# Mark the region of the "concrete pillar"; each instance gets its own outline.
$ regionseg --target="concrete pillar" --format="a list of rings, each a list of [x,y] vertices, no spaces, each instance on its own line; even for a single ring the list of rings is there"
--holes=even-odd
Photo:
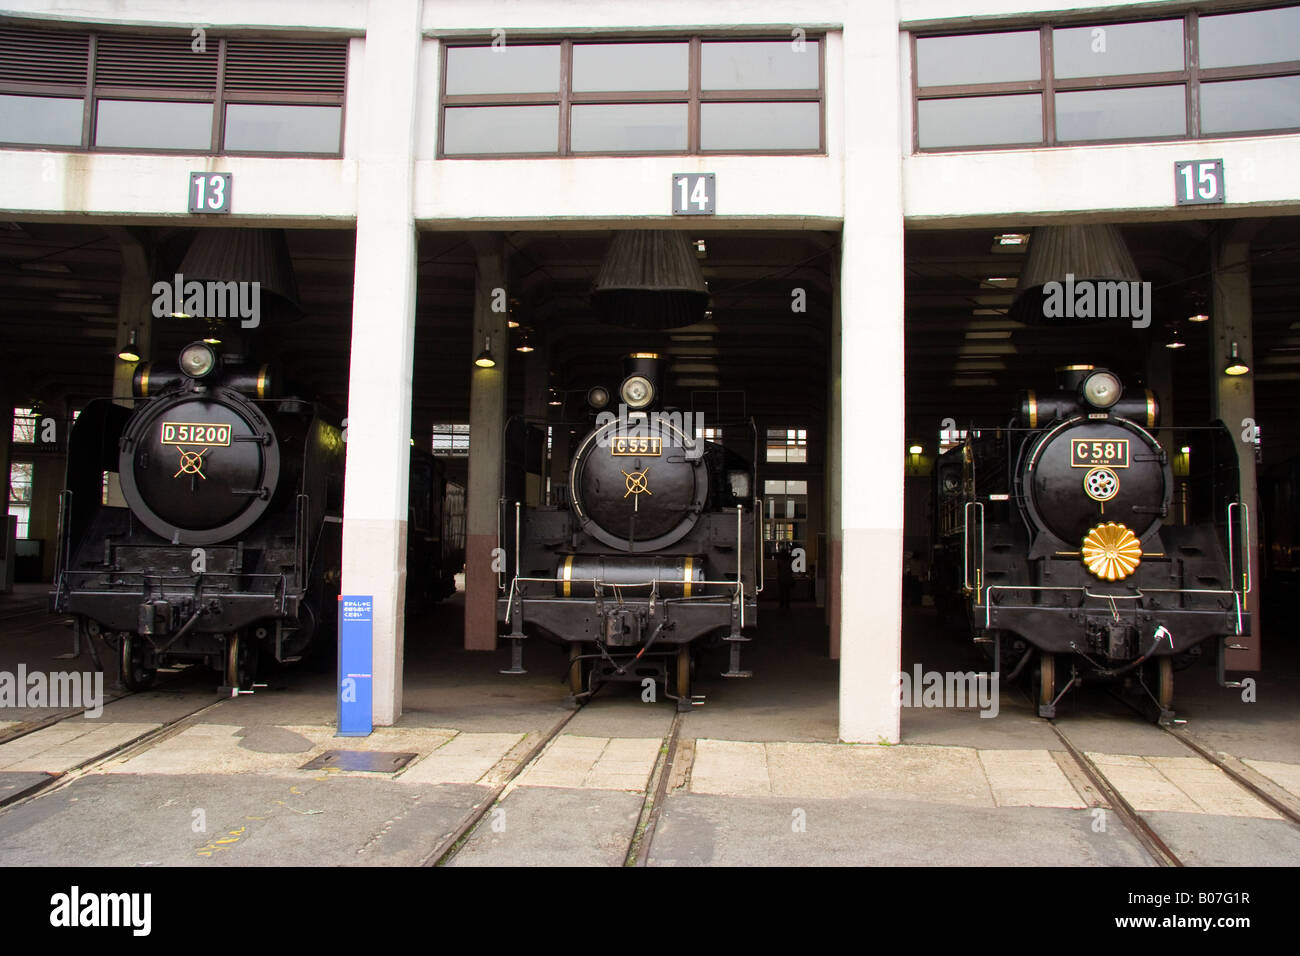
[[[470,650],[496,650],[496,621],[497,573],[493,568],[493,551],[497,546],[499,500],[501,493],[502,461],[508,364],[511,351],[507,327],[504,240],[499,234],[474,237],[477,258],[472,353],[475,357],[489,344],[497,365],[490,368],[474,367],[471,374],[470,445],[466,514],[466,558],[465,649]]]
[[[0,470],[0,491],[4,507],[0,513],[7,516],[9,512],[12,434],[13,430],[13,398],[6,392],[0,394]],[[0,594],[12,593],[11,575],[0,575]],[[7,523],[0,520],[0,535],[7,535]],[[14,559],[14,555],[9,555],[8,559],[11,564]]]
[[[830,337],[830,357],[828,365],[828,400],[825,478],[826,543],[827,547],[825,577],[826,598],[825,613],[829,631],[829,657],[834,660],[840,659],[841,635],[841,568],[843,539],[842,526],[842,429],[841,400],[842,350],[841,346],[842,320],[840,285],[841,270],[840,249],[837,245],[832,254],[832,307]]]
[[[360,125],[357,175],[357,229],[351,342],[341,587],[344,594],[370,595],[373,599],[373,720],[376,725],[391,725],[401,715],[405,581],[417,240],[412,209],[417,76],[420,47],[420,0],[373,0],[369,3],[360,102],[349,105],[349,118]]]
[[[152,361],[152,336],[153,326],[151,280],[151,251],[133,230],[118,226],[109,226],[104,229],[117,243],[121,254],[121,278],[119,288],[115,350],[119,352],[129,346],[145,361]],[[115,355],[112,359],[114,364],[113,397],[119,404],[132,407],[132,382],[138,363],[122,360]],[[121,492],[118,473],[110,472],[108,482],[108,505],[125,508],[126,502]],[[134,333],[134,345],[130,344]]]
[[[1211,250],[1213,298],[1211,322],[1210,375],[1211,380],[1212,416],[1222,420],[1233,437],[1238,453],[1241,484],[1241,500],[1249,508],[1251,592],[1248,596],[1249,608],[1254,611],[1252,636],[1239,642],[1248,649],[1228,651],[1225,663],[1228,670],[1259,670],[1261,657],[1262,627],[1260,611],[1261,569],[1259,559],[1259,527],[1254,441],[1244,441],[1242,436],[1255,420],[1254,384],[1255,366],[1250,280],[1250,242],[1260,226],[1258,222],[1224,223],[1216,233]],[[1251,372],[1236,377],[1223,373],[1234,342],[1243,361],[1251,368]]]
[[[844,216],[839,282],[841,366],[859,371],[840,378],[840,423],[857,422],[850,441],[840,442],[842,532],[839,737],[849,742],[899,741],[900,709],[897,681],[900,663],[903,520],[904,388],[904,264],[899,75],[900,49],[897,2],[878,2],[846,6],[843,36],[843,98],[852,105],[843,114],[844,160]],[[877,91],[863,99],[862,90]]]

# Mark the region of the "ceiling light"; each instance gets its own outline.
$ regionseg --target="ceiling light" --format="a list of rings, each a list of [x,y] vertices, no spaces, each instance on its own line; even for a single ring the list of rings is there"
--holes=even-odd
[[[1177,333],[1175,333],[1169,342],[1165,343],[1165,347],[1168,349],[1180,349],[1185,347],[1185,343],[1181,341]]]
[[[1191,322],[1200,323],[1209,321],[1209,316],[1202,312],[1198,312],[1198,313],[1188,316],[1188,321]]]
[[[1005,248],[1010,247],[1014,248],[1023,247],[1028,244],[1029,234],[1025,233],[1009,233],[998,234],[995,238],[995,247],[1000,247]]]
[[[118,352],[118,358],[126,362],[139,362],[141,358],[137,351],[136,333],[133,328],[129,334],[128,343]]]
[[[1244,362],[1239,355],[1237,342],[1233,341],[1231,355],[1224,369],[1224,373],[1231,376],[1238,376],[1246,374],[1250,371],[1249,365]]]
[[[1185,446],[1180,447],[1180,452],[1183,454],[1190,454],[1190,446]]]
[[[914,444],[910,446],[909,453],[913,455],[918,455],[922,454],[923,450],[922,446]]]
[[[478,354],[474,360],[475,367],[483,368],[491,368],[495,367],[496,363],[491,351],[491,338],[490,335],[485,338],[485,345],[482,351]]]
[[[1012,338],[1012,331],[1008,330],[995,330],[991,331],[967,331],[964,337],[968,340],[1003,340]]]

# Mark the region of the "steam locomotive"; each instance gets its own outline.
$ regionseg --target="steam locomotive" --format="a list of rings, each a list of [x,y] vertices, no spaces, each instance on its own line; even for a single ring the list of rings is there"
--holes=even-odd
[[[276,394],[270,367],[244,364],[200,340],[182,349],[176,368],[139,364],[133,378],[134,408],[104,398],[89,403],[76,420],[69,437],[66,487],[60,499],[60,527],[51,611],[75,617],[75,654],[84,639],[94,655],[94,637],[100,636],[118,653],[122,685],[134,691],[151,685],[158,668],[182,662],[203,662],[222,674],[224,691],[251,687],[260,655],[284,662],[299,660],[315,640],[333,638],[341,573],[341,521],[345,444],[340,424],[319,404]],[[446,488],[439,471],[412,449],[411,499],[424,528],[441,527],[441,509],[429,503]],[[409,588],[442,596],[455,561],[443,558],[447,535],[413,534],[413,549],[437,548],[438,559],[412,562],[418,575]],[[110,478],[116,474],[126,507],[109,505]]]
[[[749,677],[739,666],[746,630],[756,627],[760,561],[754,459],[696,435],[694,415],[665,410],[660,399],[665,361],[652,352],[626,357],[618,413],[612,412],[610,391],[600,385],[587,392],[592,427],[578,442],[569,467],[567,492],[556,505],[527,505],[522,461],[506,460],[500,545],[506,562],[497,612],[512,642],[512,673],[522,673],[522,646],[527,637],[535,634],[568,644],[570,704],[584,704],[604,683],[653,681],[682,710],[702,701],[692,694],[693,648],[706,639],[719,638],[731,648],[727,677]]]
[[[1042,395],[1027,391],[1008,426],[969,432],[963,444],[939,456],[936,471],[936,601],[964,617],[978,643],[990,646],[998,663],[1020,651],[1010,677],[1015,678],[1036,655],[1035,695],[1039,716],[1053,717],[1064,693],[1087,679],[1126,681],[1163,722],[1172,718],[1173,669],[1189,664],[1210,640],[1218,652],[1220,682],[1225,684],[1223,654],[1250,634],[1247,516],[1240,501],[1237,453],[1231,433],[1221,424],[1179,431],[1185,442],[1173,455],[1156,437],[1160,407],[1150,390],[1125,390],[1117,374],[1081,364],[1062,369],[1057,391]]]

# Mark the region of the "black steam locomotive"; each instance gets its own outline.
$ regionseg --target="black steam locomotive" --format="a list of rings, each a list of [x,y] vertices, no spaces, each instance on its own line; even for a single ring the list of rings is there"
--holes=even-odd
[[[341,532],[345,444],[340,424],[317,403],[276,395],[269,365],[245,365],[198,341],[181,350],[177,368],[138,365],[133,380],[134,408],[104,398],[89,403],[76,420],[69,439],[66,488],[60,499],[60,528],[51,611],[75,617],[77,647],[99,635],[119,653],[121,682],[131,690],[149,687],[159,667],[201,661],[223,674],[223,690],[251,687],[260,655],[286,663],[301,658],[315,639],[334,637],[341,572]],[[415,522],[408,559],[416,576],[407,591],[436,599],[446,594],[455,556],[443,557],[455,545],[442,531],[441,497],[447,485],[431,455],[412,450],[411,499]],[[125,508],[108,503],[111,476],[117,475]]]
[[[964,443],[940,456],[937,467],[936,560],[937,602],[965,618],[977,642],[991,646],[999,665],[1019,651],[1011,676],[1017,676],[1038,650],[1035,692],[1039,715],[1051,718],[1065,692],[1086,679],[1125,679],[1165,721],[1172,717],[1173,670],[1199,655],[1206,640],[1216,642],[1222,683],[1224,652],[1250,633],[1247,521],[1240,500],[1237,452],[1231,435],[1222,424],[1179,431],[1185,442],[1174,455],[1155,438],[1160,409],[1151,391],[1126,392],[1115,373],[1090,366],[1065,367],[1057,391],[1043,395],[1026,392],[1009,426],[969,432]],[[1069,674],[1059,673],[1058,657],[1064,657]]]
[[[567,493],[557,505],[526,505],[521,463],[506,461],[501,545],[506,564],[497,611],[513,642],[512,673],[522,673],[522,642],[532,633],[569,644],[570,703],[583,704],[602,684],[623,681],[641,683],[650,677],[682,710],[700,701],[692,695],[692,648],[705,639],[719,638],[730,646],[730,667],[723,676],[743,677],[739,650],[757,621],[759,518],[752,461],[718,443],[697,436],[694,416],[663,410],[660,392],[665,362],[655,353],[638,353],[626,358],[618,412],[609,411],[611,394],[599,385],[587,394],[594,426],[578,443],[570,465]]]

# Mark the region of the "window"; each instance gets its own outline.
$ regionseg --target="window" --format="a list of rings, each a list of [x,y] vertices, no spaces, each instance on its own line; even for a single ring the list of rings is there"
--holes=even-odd
[[[1189,13],[1182,17],[1140,22],[1055,26],[992,33],[914,37],[915,106],[914,149],[930,150],[1196,138],[1207,136],[1300,130],[1300,5],[1274,9],[1215,15]]]
[[[764,540],[768,542],[789,542],[792,547],[802,547],[805,543],[808,513],[808,484],[806,480],[769,480],[764,480]]]
[[[0,144],[85,149],[324,155],[340,155],[347,41],[208,37],[205,49],[195,50],[190,32],[146,35],[82,33],[0,27]]]
[[[952,429],[942,428],[939,432],[939,449],[941,453],[951,448],[964,444],[968,436],[967,430],[961,429]]]
[[[35,443],[37,420],[32,408],[14,407],[13,412],[12,442],[18,444],[31,444]]]
[[[464,457],[469,455],[470,425],[459,424],[435,424],[432,428],[432,448],[434,456],[445,456]]]
[[[746,152],[787,153],[822,152],[822,43],[820,39],[734,40],[684,38],[656,40],[555,41],[528,44],[447,46],[444,50],[441,157]]]
[[[792,428],[768,428],[767,433],[767,450],[766,461],[770,463],[780,462],[791,463],[807,463],[807,430]]]
[[[706,426],[697,426],[695,430],[695,436],[697,439],[701,438],[708,441],[719,443],[723,443],[723,431],[720,427]]]
[[[17,462],[11,465],[8,515],[17,516],[17,538],[28,538],[33,477],[33,464]]]

